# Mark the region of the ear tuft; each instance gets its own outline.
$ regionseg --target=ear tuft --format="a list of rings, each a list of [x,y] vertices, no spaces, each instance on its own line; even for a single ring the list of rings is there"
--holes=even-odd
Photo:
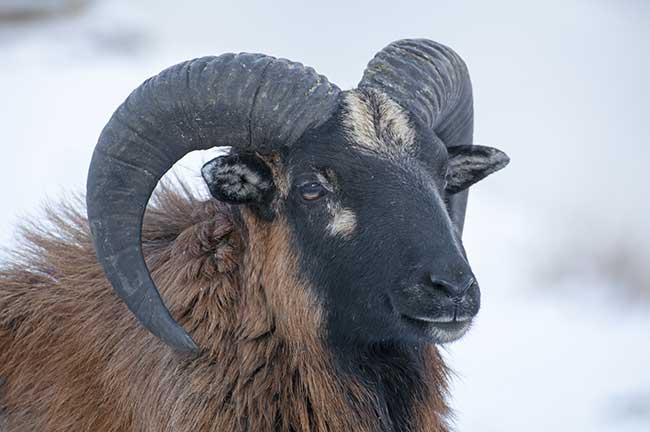
[[[270,168],[256,156],[251,154],[230,154],[215,158],[204,165],[201,171],[203,177],[207,184],[211,194],[218,200],[234,204],[252,204],[263,205],[271,202],[275,188]]]
[[[509,157],[503,152],[495,148],[475,145],[466,145],[464,146],[456,146],[448,148],[449,156],[447,175],[447,185],[446,189],[449,194],[454,194],[467,188],[491,174],[505,167],[510,161]]]

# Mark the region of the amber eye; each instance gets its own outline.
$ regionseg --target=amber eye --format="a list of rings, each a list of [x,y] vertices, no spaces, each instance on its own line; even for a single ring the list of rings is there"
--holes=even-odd
[[[317,182],[310,182],[302,185],[299,188],[301,194],[303,199],[307,201],[313,201],[317,200],[328,193],[328,190],[321,184]]]

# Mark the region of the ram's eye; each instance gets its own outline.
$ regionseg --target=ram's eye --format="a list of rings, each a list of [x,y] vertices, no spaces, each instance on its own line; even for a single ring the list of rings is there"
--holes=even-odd
[[[301,194],[303,199],[307,201],[313,201],[317,200],[328,193],[328,191],[321,183],[317,182],[307,182],[309,183],[302,184],[299,188]]]

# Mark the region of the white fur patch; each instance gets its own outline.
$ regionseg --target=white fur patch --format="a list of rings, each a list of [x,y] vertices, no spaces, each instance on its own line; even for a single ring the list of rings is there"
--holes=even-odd
[[[330,210],[332,218],[328,226],[330,233],[335,236],[340,236],[344,238],[350,238],[356,229],[357,221],[356,215],[350,208],[343,208],[335,204]]]
[[[415,131],[411,125],[407,114],[398,104],[382,92],[372,89],[354,90],[347,92],[344,98],[346,113],[343,123],[348,137],[354,145],[363,151],[394,159],[413,154],[415,143]]]

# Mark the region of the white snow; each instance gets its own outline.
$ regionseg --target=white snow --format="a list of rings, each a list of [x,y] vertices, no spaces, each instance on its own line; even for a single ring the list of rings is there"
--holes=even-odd
[[[83,191],[87,167],[97,136],[115,108],[139,83],[167,66],[189,58],[232,51],[262,52],[305,62],[345,89],[355,85],[370,56],[390,41],[405,37],[427,37],[450,45],[466,59],[473,79],[476,120],[475,143],[503,148],[512,158],[511,166],[472,188],[464,239],[469,256],[482,287],[483,307],[475,326],[465,338],[447,348],[446,357],[457,373],[451,393],[459,431],[650,431],[650,269],[649,189],[650,93],[650,3],[643,1],[486,1],[342,2],[209,2],[98,0],[71,15],[33,21],[0,21],[0,189],[4,202],[0,216],[0,245],[11,245],[14,226],[27,214],[35,213],[43,199],[54,199],[65,191]],[[183,177],[199,182],[199,168],[211,154],[191,154],[176,167]]]

